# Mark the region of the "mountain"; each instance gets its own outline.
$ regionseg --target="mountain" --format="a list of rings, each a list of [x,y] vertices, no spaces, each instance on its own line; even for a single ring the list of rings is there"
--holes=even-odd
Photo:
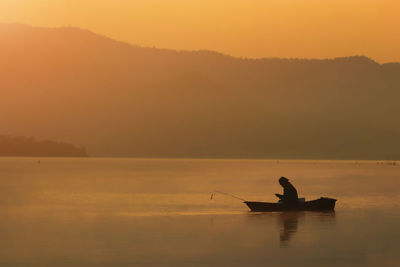
[[[14,137],[2,135],[0,135],[0,157],[9,156],[38,157],[87,157],[86,153],[85,148],[79,148],[70,144],[63,143],[46,140],[42,141],[35,140],[34,138],[29,138],[21,136]]]
[[[120,42],[77,28],[38,28],[17,24],[0,24],[0,122],[0,133],[15,135],[28,135],[43,139],[59,140],[86,146],[90,156],[184,157],[273,158],[391,159],[400,159],[400,105],[400,63],[380,64],[364,56],[356,56],[322,60],[269,58],[259,59],[236,58],[211,51],[179,51],[141,47]]]

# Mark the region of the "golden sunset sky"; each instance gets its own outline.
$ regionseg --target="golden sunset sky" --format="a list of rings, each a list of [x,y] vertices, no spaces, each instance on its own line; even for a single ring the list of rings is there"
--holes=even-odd
[[[380,62],[400,61],[400,0],[394,0],[55,0],[0,0],[0,22],[13,23],[22,23],[30,25],[51,27],[70,26],[88,29],[115,39],[143,46],[184,50],[208,49],[240,57],[278,57],[323,58],[357,55],[365,55]]]

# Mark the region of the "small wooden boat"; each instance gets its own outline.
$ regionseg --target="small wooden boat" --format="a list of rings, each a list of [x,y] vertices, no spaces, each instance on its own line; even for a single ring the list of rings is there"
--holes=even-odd
[[[249,207],[252,212],[263,212],[286,211],[333,211],[337,200],[332,198],[322,197],[316,200],[306,201],[300,201],[293,203],[282,203],[278,202],[278,203],[261,202],[243,201]]]

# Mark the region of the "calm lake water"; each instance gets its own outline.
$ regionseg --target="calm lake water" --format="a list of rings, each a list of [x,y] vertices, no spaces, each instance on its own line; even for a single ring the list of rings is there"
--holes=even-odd
[[[89,159],[40,158],[40,164],[37,158],[0,158],[0,266],[360,266],[400,266],[400,166],[374,161],[304,161],[274,160],[199,160],[137,159]],[[218,194],[210,201],[210,194],[215,190],[225,191],[247,200],[276,201],[274,193],[283,191],[277,181],[280,176],[287,176],[297,188],[300,196],[310,199],[326,196],[338,199],[335,213],[302,212],[276,213],[250,213],[247,207],[239,200]]]

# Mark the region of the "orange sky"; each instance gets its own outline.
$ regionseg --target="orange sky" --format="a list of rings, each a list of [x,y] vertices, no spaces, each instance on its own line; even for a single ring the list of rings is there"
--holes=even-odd
[[[117,39],[144,46],[155,46],[161,48],[186,49],[192,50],[203,49],[210,49],[237,56],[250,57],[293,57],[320,58],[355,55],[366,55],[380,62],[400,61],[400,0],[394,0],[56,0],[0,0],[0,22],[18,22],[36,26],[78,26]]]

